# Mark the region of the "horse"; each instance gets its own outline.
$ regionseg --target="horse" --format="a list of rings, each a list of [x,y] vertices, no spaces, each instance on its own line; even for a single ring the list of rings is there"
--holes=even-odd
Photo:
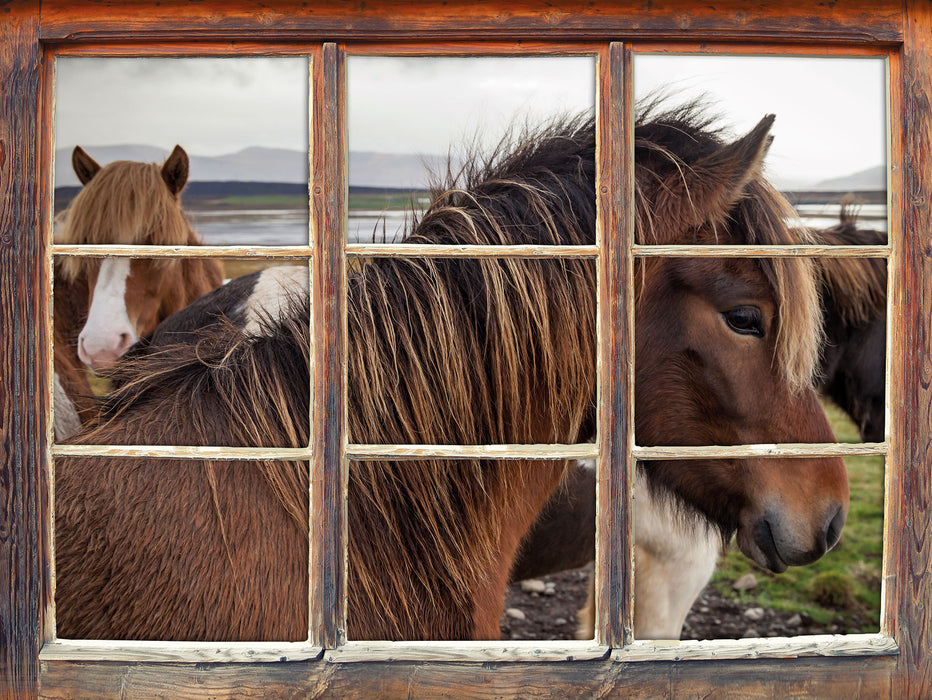
[[[591,260],[376,258],[359,267],[347,280],[347,435],[352,442],[453,444],[574,443],[594,433],[596,406],[596,274]],[[257,640],[306,640],[308,573],[308,472],[306,464],[74,457],[56,461],[56,602],[58,631],[62,637]],[[834,440],[812,385],[821,327],[815,267],[806,259],[668,259],[640,262],[636,277],[636,433],[640,444],[727,444]],[[352,639],[496,639],[505,590],[519,542],[567,471],[565,461],[423,460],[397,462],[355,461],[349,464],[347,490],[348,636]],[[309,300],[296,295],[247,333],[225,318],[216,319],[197,338],[115,362],[116,388],[105,400],[98,423],[74,437],[76,443],[263,446],[308,444],[310,344]],[[642,243],[799,244],[801,238],[784,224],[789,204],[759,175],[773,118],[767,116],[746,136],[727,142],[693,106],[666,112],[642,111],[635,128],[635,236]],[[590,245],[595,242],[595,126],[591,118],[556,122],[480,161],[473,159],[453,181],[434,192],[431,204],[405,237],[408,243]],[[775,572],[816,560],[836,543],[847,514],[848,481],[840,458],[656,461],[646,473],[651,490],[674,496],[761,565]]]
[[[824,319],[827,341],[824,346],[817,387],[851,418],[864,442],[882,442],[885,438],[886,287],[887,272],[886,259],[863,259],[850,261],[822,262],[824,309]],[[847,207],[842,207],[839,224],[820,231],[819,235],[827,244],[862,245],[882,245],[887,243],[886,232],[858,228],[856,213]]]
[[[153,330],[166,317],[223,282],[223,267],[218,261],[201,259],[165,260],[69,257],[57,259],[54,268],[54,294],[55,434],[61,440],[93,415],[95,404],[85,368],[103,372],[141,337]],[[189,165],[187,153],[177,144],[163,164],[117,161],[102,167],[78,145],[72,152],[72,165],[83,187],[66,210],[55,242],[62,244],[200,245],[202,241],[187,222],[179,198],[187,181]]]
[[[882,259],[823,258],[818,261],[825,334],[816,386],[856,422],[863,441],[883,441],[884,414],[884,358],[886,315],[886,262]],[[701,522],[672,518],[670,503],[654,500],[640,472],[635,478],[634,553],[634,633],[639,639],[678,639],[691,606],[713,574],[721,547],[718,536]],[[595,555],[595,474],[593,462],[584,459],[571,469],[562,488],[555,492],[523,542],[512,572],[513,581],[533,578],[587,565]],[[881,245],[887,242],[885,232],[858,228],[856,214],[844,205],[838,225],[809,232],[823,245]],[[579,638],[591,638],[594,632],[593,587],[591,580],[589,599],[579,614]]]

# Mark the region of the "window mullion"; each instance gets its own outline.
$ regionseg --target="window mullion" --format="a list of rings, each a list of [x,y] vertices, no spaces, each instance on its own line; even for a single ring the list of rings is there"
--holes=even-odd
[[[632,490],[634,463],[630,453],[633,443],[633,359],[634,353],[632,293],[633,193],[632,86],[630,72],[631,54],[620,42],[610,44],[600,57],[598,87],[597,199],[599,204],[598,235],[601,252],[599,260],[599,457],[597,469],[597,556],[595,569],[597,610],[596,640],[613,647],[630,643],[633,638],[632,573],[633,569]]]
[[[309,560],[309,633],[311,643],[331,648],[345,642],[346,588],[345,569],[346,515],[344,493],[346,478],[345,443],[345,292],[344,213],[346,192],[344,55],[342,49],[333,43],[325,43],[311,61],[310,109],[311,113],[310,143],[311,246],[313,367],[311,375],[311,430]]]

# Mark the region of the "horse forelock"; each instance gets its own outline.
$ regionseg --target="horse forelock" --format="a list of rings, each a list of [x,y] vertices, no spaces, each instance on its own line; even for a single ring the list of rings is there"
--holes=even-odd
[[[721,131],[712,128],[714,120],[700,102],[693,102],[674,110],[658,114],[658,103],[648,103],[636,121],[635,239],[638,244],[675,244],[796,245],[814,242],[808,230],[790,228],[788,222],[795,218],[795,212],[785,198],[758,173],[753,173],[723,221],[708,221],[697,228],[671,229],[664,224],[670,213],[653,209],[648,192],[665,178],[664,172],[686,170],[691,162],[710,154],[724,145]],[[774,361],[794,392],[811,386],[816,372],[823,333],[817,269],[808,258],[758,258],[758,264],[772,290],[777,311],[778,333]],[[687,193],[687,201],[680,206],[693,207]]]
[[[758,263],[774,292],[777,311],[778,331],[775,360],[792,390],[799,391],[812,386],[818,368],[819,354],[823,339],[823,320],[817,266],[810,258],[785,257],[781,258],[759,258]],[[752,245],[804,245],[816,242],[807,229],[791,228],[787,222],[796,217],[794,211],[785,198],[763,179],[757,179],[748,184],[744,197],[739,202],[735,218],[736,228],[745,235],[736,242]]]
[[[57,243],[72,245],[95,244],[124,244],[186,245],[200,242],[184,216],[178,199],[168,190],[157,164],[126,161],[116,161],[102,168],[75,197],[68,209],[57,237]],[[80,257],[63,259],[62,271],[70,280],[87,271],[88,267],[95,264],[93,259]]]

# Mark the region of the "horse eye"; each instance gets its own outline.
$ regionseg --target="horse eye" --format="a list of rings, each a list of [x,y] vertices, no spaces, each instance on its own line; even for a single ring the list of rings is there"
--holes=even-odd
[[[737,333],[744,335],[752,335],[756,337],[764,337],[763,321],[760,311],[755,307],[743,306],[723,312],[724,317],[726,322],[731,329]]]

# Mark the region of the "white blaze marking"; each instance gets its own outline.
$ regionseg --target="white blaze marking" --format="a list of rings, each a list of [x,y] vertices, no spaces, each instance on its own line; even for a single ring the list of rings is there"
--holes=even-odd
[[[78,353],[81,360],[93,368],[103,367],[111,363],[121,356],[137,339],[133,326],[129,319],[125,300],[127,281],[130,271],[130,260],[125,258],[105,259],[101,265],[87,321],[79,336]]]

